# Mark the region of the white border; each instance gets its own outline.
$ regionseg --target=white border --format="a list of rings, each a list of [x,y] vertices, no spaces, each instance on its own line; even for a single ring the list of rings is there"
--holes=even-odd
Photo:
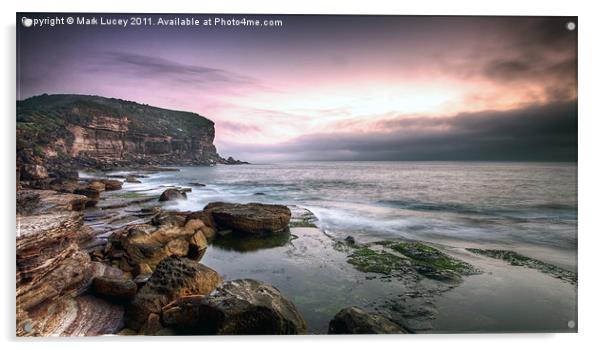
[[[595,7],[596,2],[501,0],[496,2],[464,0],[439,1],[423,0],[418,1],[354,0],[309,0],[293,3],[281,0],[227,1],[158,0],[132,1],[119,0],[77,1],[60,0],[48,1],[2,1],[2,52],[1,56],[4,81],[1,87],[4,110],[1,131],[2,153],[2,206],[0,211],[3,225],[2,235],[3,263],[2,314],[0,328],[6,346],[24,348],[79,349],[83,347],[97,349],[141,342],[144,348],[163,348],[173,341],[177,347],[245,348],[254,347],[280,349],[284,347],[296,349],[317,346],[345,349],[361,349],[373,344],[377,347],[459,349],[515,349],[542,347],[549,349],[564,349],[595,346],[600,326],[600,252],[602,230],[597,220],[602,209],[599,204],[602,194],[600,183],[602,177],[600,164],[602,148],[600,94],[600,65],[602,61],[600,38],[600,18],[602,11]],[[320,336],[303,337],[153,338],[119,338],[113,337],[80,339],[18,340],[14,338],[14,263],[15,181],[13,169],[15,157],[15,15],[17,11],[28,12],[146,12],[217,13],[394,14],[442,15],[577,15],[579,35],[579,304],[579,334],[458,335],[350,337]]]

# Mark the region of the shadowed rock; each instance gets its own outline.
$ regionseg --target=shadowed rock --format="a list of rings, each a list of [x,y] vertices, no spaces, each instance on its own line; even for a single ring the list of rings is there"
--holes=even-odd
[[[407,330],[383,316],[376,314],[370,314],[357,307],[348,307],[339,311],[330,322],[328,333],[331,334],[398,334],[409,333]]]
[[[21,179],[26,180],[42,180],[48,178],[48,173],[45,167],[41,165],[27,164],[21,167],[20,172]]]
[[[303,334],[307,332],[307,325],[293,303],[286,299],[277,289],[270,285],[259,281],[248,279],[227,281],[207,297],[194,296],[182,298],[164,308],[163,313],[163,324],[185,334],[251,335],[266,334],[280,335],[285,334]]]
[[[159,198],[159,202],[168,201],[179,200],[183,200],[187,199],[185,192],[180,191],[176,189],[168,189],[163,192]]]
[[[94,292],[98,295],[111,301],[120,302],[133,299],[137,291],[137,286],[135,282],[129,279],[101,276],[94,279],[92,284]]]
[[[146,323],[151,313],[160,314],[163,307],[175,299],[179,297],[191,295],[207,295],[217,287],[222,281],[218,273],[212,269],[196,262],[192,260],[175,256],[170,256],[161,261],[146,284],[142,287],[128,307],[126,313],[126,326],[131,329],[140,330]]]

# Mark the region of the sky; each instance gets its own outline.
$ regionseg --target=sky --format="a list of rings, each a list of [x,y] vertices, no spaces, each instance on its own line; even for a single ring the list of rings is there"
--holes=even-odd
[[[77,93],[119,98],[160,107],[195,112],[215,121],[216,143],[219,154],[253,162],[312,160],[460,160],[577,161],[577,30],[569,30],[566,23],[577,19],[566,17],[417,17],[395,16],[238,16],[196,15],[198,19],[215,18],[279,19],[284,25],[277,27],[194,26],[104,26],[64,25],[33,27],[18,26],[17,53],[18,100],[45,93]],[[147,15],[155,24],[158,18],[192,17],[185,15]],[[128,18],[132,16],[88,14],[87,17]],[[26,14],[32,18],[56,17],[56,14]]]

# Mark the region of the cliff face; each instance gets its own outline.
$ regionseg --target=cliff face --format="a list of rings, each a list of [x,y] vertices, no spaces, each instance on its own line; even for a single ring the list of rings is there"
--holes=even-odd
[[[23,164],[42,164],[51,168],[65,165],[107,167],[135,165],[209,165],[228,162],[219,156],[213,143],[215,132],[213,122],[197,114],[163,109],[122,100],[95,96],[73,95],[41,95],[17,102],[17,161]]]

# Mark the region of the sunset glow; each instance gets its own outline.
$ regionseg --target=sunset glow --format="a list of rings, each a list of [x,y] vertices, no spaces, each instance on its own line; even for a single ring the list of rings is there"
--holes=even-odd
[[[284,15],[284,28],[256,29],[230,28],[201,31],[189,28],[133,29],[118,32],[109,28],[87,27],[73,33],[57,27],[23,33],[27,38],[21,52],[19,99],[43,93],[77,93],[115,97],[172,109],[193,111],[214,121],[216,125],[216,145],[221,152],[250,160],[262,160],[261,149],[248,153],[248,145],[278,149],[284,143],[293,143],[319,135],[360,135],[392,132],[388,122],[414,120],[414,125],[405,125],[404,130],[443,130],[450,125],[426,126],[416,121],[449,118],[468,113],[516,111],[537,106],[574,101],[576,97],[576,33],[567,31],[563,18],[450,18],[446,17],[418,18],[413,17],[355,18],[324,17],[319,20]],[[278,159],[288,159],[283,153]]]

